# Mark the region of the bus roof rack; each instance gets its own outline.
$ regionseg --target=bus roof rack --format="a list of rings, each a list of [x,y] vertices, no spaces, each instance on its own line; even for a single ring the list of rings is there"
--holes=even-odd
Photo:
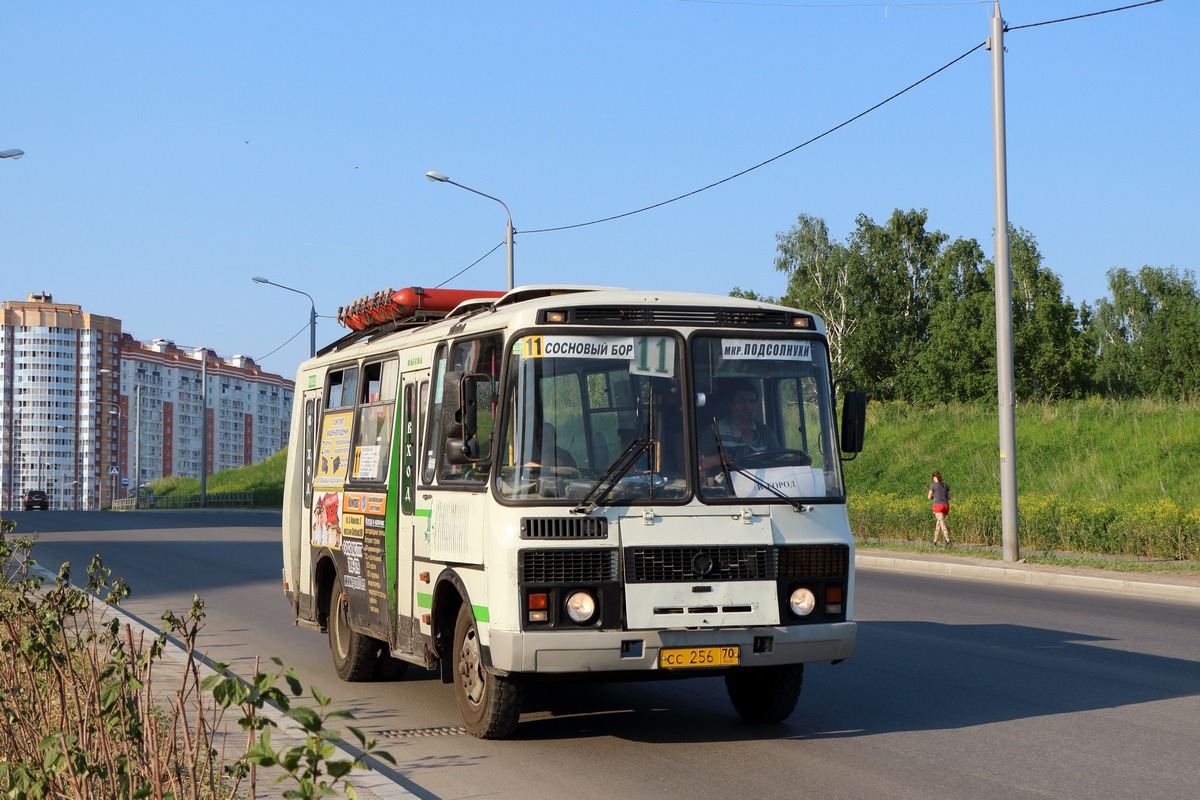
[[[547,285],[522,286],[508,291],[456,289],[428,289],[416,286],[396,290],[389,288],[361,297],[338,309],[337,322],[348,329],[347,333],[321,350],[322,354],[334,351],[364,339],[370,339],[404,328],[418,327],[450,317],[459,317],[480,311],[542,298],[577,293],[611,290],[615,287],[580,285]]]
[[[357,299],[346,306],[338,308],[337,321],[352,331],[366,331],[384,325],[395,323],[428,322],[446,317],[464,302],[488,298],[492,300],[502,297],[505,293],[492,290],[432,289],[419,287],[411,287],[397,290],[389,288]]]

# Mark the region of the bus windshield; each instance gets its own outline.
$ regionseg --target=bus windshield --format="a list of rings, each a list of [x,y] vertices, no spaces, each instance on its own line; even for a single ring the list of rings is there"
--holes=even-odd
[[[774,338],[726,334],[697,336],[691,341],[691,360],[696,395],[695,434],[699,452],[698,493],[705,502],[734,502],[748,498],[794,502],[842,497],[843,489],[826,350],[820,339]]]
[[[554,500],[579,502],[602,487],[601,503],[683,500],[688,496],[682,380],[681,343],[671,334],[623,335],[544,333],[518,338],[509,356],[503,415],[505,420],[496,452],[496,491],[502,499],[543,503]],[[632,446],[637,452],[637,458],[620,459]]]

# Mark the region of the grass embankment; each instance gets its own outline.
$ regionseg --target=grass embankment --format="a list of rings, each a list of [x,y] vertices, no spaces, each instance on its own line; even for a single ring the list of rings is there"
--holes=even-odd
[[[281,508],[283,500],[283,487],[287,453],[286,448],[262,462],[245,467],[222,471],[208,477],[206,483],[206,493],[243,492],[253,492],[253,506],[267,508]],[[198,478],[168,477],[151,482],[150,488],[157,497],[198,495],[200,490]]]
[[[1022,554],[1076,553],[1178,561],[1200,561],[1200,402],[1179,403],[1155,400],[1111,401],[1093,399],[1021,406],[1016,409],[1019,532]],[[951,532],[956,544],[997,547],[1001,539],[1000,478],[997,411],[994,407],[955,404],[929,408],[875,403],[869,405],[865,451],[846,466],[852,526],[860,541],[919,545],[932,541],[932,519],[926,493],[933,470],[940,471],[952,488]],[[262,463],[209,476],[208,492],[254,492],[254,506],[281,508],[286,450]],[[169,478],[153,483],[155,495],[198,494],[197,479]]]
[[[1019,535],[1023,551],[1083,553],[1161,559],[1200,561],[1200,402],[1084,400],[1021,406],[1016,411]],[[1000,544],[1000,456],[998,452],[998,416],[995,407],[956,405],[919,408],[895,404],[872,404],[868,410],[866,451],[846,467],[852,523],[857,536],[868,541],[929,542],[932,538],[933,523],[926,494],[933,470],[940,471],[952,490],[951,533],[956,542],[992,547]]]

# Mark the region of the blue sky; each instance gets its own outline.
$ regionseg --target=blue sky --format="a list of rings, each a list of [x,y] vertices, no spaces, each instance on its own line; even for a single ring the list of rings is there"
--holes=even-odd
[[[0,295],[7,300],[42,291],[120,320],[132,334],[256,357],[270,370],[290,375],[308,352],[307,299],[251,280],[256,274],[309,293],[317,300],[319,347],[340,336],[336,307],[384,287],[439,286],[504,239],[504,210],[494,202],[423,177],[430,169],[505,201],[514,216],[517,284],[562,282],[727,293],[734,285],[772,295],[784,290],[773,264],[775,240],[802,212],[820,217],[843,240],[861,212],[881,222],[896,208],[928,208],[930,228],[978,240],[991,258],[994,219],[990,55],[984,48],[867,117],[762,168],[676,203],[611,222],[553,233],[520,233],[618,215],[693,191],[771,158],[849,119],[970,50],[988,37],[992,2],[529,0],[518,2],[7,2],[0,34],[0,149],[20,147],[27,156],[0,162]],[[1200,216],[1197,62],[1200,2],[1168,0],[1145,8],[1007,33],[1006,41],[1009,218],[1036,236],[1046,261],[1074,302],[1105,296],[1107,269],[1148,265],[1197,270],[1196,221]],[[1134,0],[1005,0],[1000,9],[1011,28],[1125,5]],[[505,260],[502,246],[449,287],[504,288]]]

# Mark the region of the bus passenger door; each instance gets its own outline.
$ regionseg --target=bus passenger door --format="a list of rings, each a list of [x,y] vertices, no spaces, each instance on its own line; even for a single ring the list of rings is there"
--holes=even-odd
[[[286,496],[284,529],[288,543],[285,564],[285,580],[296,593],[296,614],[301,619],[315,619],[317,611],[312,578],[311,551],[310,543],[313,496],[313,485],[319,429],[322,407],[322,387],[304,391],[303,398],[302,443],[292,439],[292,446],[303,446],[303,456],[297,465],[302,474],[289,474],[287,478],[292,490]]]
[[[400,650],[411,653],[417,650],[420,631],[420,621],[414,607],[415,592],[421,587],[414,588],[414,548],[419,536],[423,538],[428,520],[428,504],[421,501],[417,493],[421,466],[423,409],[428,392],[429,370],[403,373],[401,383],[400,446],[399,450],[397,550],[397,584],[396,643]]]

